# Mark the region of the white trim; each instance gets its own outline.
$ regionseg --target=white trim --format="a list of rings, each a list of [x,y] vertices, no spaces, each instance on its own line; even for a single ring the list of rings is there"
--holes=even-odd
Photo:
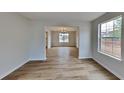
[[[30,61],[35,61],[39,59],[30,59],[26,61],[25,62],[20,64],[9,71],[1,75],[0,76],[0,80],[8,75],[19,68],[25,64]],[[44,59],[40,59],[40,61],[46,61],[47,59],[45,57]]]
[[[78,59],[89,59],[93,57],[91,57],[78,57]]]
[[[113,20],[115,20],[120,17],[122,17],[122,15],[118,15],[120,16],[116,16],[105,21],[100,23],[101,24],[103,24]]]
[[[122,60],[122,58],[118,58],[106,53],[102,52],[103,51],[98,51],[98,53],[105,55],[112,58],[117,60],[121,62]]]
[[[119,78],[119,79],[124,80],[124,77],[120,75],[114,71],[112,70],[108,67],[97,60],[98,59],[92,58],[94,60],[99,64],[105,68],[113,74]]]
[[[8,75],[22,66],[28,62],[29,62],[29,60],[25,62],[20,64],[7,72],[3,73],[5,74],[0,75],[0,80]]]
[[[119,79],[124,80],[124,77],[123,77],[117,73],[113,71],[103,64],[96,59],[91,57],[79,57],[79,59],[84,59],[91,58],[97,62],[99,64],[104,67],[112,73],[119,78]],[[1,79],[8,75],[14,71],[22,66],[28,62],[29,62],[29,60],[17,66],[11,70],[7,72],[0,76],[0,80]]]
[[[122,22],[123,20],[122,15],[118,15],[120,16],[117,16],[108,20],[105,21],[99,24],[98,25],[98,38],[97,51],[102,54],[108,56],[117,60],[122,61],[122,55],[121,56],[120,58],[117,57],[108,53],[102,52],[101,49],[101,25],[111,21],[115,20],[119,18],[121,18],[121,34],[122,32]],[[121,50],[122,48],[122,34],[121,36]],[[122,52],[120,53],[122,54]]]
[[[42,61],[46,61],[48,59],[46,58],[42,59],[29,59],[29,61],[38,61],[36,60]]]

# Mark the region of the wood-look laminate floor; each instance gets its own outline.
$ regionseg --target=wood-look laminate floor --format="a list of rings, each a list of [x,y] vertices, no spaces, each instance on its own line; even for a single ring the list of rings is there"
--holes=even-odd
[[[47,61],[41,62],[43,61],[35,61],[29,62],[24,65],[20,68],[4,78],[2,79],[5,80],[117,80],[119,79],[112,74],[106,70],[98,64],[93,60],[89,59],[85,60],[80,60],[76,57],[78,57],[78,49],[77,49],[73,47],[53,47],[55,48],[48,49],[47,52]]]

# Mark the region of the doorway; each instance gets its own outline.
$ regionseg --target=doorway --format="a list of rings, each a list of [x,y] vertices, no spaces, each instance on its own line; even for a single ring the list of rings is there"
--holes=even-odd
[[[64,26],[51,26],[53,27],[48,27],[46,33],[46,55],[47,59],[54,57],[55,58],[78,58],[79,52],[79,31],[77,27],[68,26],[64,27],[66,26],[62,27]]]

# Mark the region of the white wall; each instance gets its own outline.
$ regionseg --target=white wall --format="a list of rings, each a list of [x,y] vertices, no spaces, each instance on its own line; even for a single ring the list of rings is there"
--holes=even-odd
[[[90,23],[85,22],[81,24],[79,30],[80,30],[79,35],[79,59],[88,58],[92,58],[92,53],[91,40],[91,27]]]
[[[92,22],[92,35],[93,35],[92,39],[92,43],[93,47],[92,46],[93,52],[93,57],[98,63],[102,65],[111,72],[117,76],[121,79],[124,79],[124,60],[123,62],[124,58],[124,24],[123,22],[122,29],[122,61],[120,61],[105,55],[100,53],[97,51],[98,39],[98,24],[105,21],[120,15],[124,16],[124,13],[108,13],[100,17]],[[123,17],[123,21],[124,23],[124,19]]]
[[[32,38],[32,42],[30,52],[30,60],[46,60],[46,42],[45,33],[46,35],[45,29],[42,23],[32,22],[32,28],[31,26],[33,34]]]
[[[33,40],[32,45],[32,49],[31,49],[32,51],[30,57],[30,59],[35,60],[44,60],[46,59],[45,42],[46,42],[45,39],[45,31],[44,27],[46,26],[50,27],[48,26],[60,26],[58,25],[62,26],[60,25],[74,26],[78,26],[80,30],[79,35],[79,57],[80,59],[85,58],[90,58],[92,57],[91,44],[91,37],[90,22],[59,22],[55,20],[53,21],[45,21],[47,22],[39,21],[33,21],[32,24],[33,22],[32,28],[34,35],[32,38]]]
[[[26,62],[29,61],[29,50],[31,49],[29,49],[31,42],[31,36],[32,34],[30,32],[30,24],[28,20],[14,13],[2,13],[1,11],[0,16],[0,79],[5,76],[7,75],[14,70]]]
[[[52,47],[58,47],[62,46],[67,47],[76,47],[76,31],[68,31],[69,35],[69,42],[65,43],[60,43],[59,40],[59,33],[61,32],[57,31],[51,31],[51,43]]]

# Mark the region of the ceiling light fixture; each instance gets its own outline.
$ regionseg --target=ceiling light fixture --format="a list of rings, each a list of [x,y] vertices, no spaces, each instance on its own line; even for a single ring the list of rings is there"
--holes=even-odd
[[[65,27],[61,27],[60,32],[65,33],[66,32],[66,28]]]

